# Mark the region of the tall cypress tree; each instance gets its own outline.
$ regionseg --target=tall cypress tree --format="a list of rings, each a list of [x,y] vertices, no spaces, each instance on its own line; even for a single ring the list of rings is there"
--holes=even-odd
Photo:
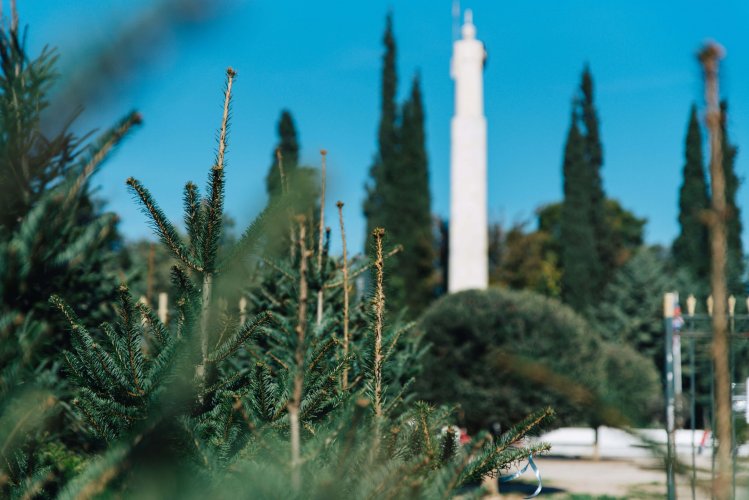
[[[673,245],[673,256],[676,263],[679,267],[688,270],[693,277],[700,283],[707,283],[710,267],[708,232],[707,227],[701,219],[701,214],[709,208],[710,204],[705,172],[702,148],[702,136],[695,104],[691,107],[685,145],[685,162],[683,170],[683,181],[679,195],[679,215],[680,233]]]
[[[295,124],[290,111],[283,109],[277,126],[279,141],[272,155],[272,163],[266,178],[266,190],[271,199],[281,193],[281,182],[277,151],[281,153],[283,164],[284,174],[290,174],[298,167],[299,153],[299,144]]]
[[[603,162],[603,149],[600,137],[598,118],[594,100],[594,85],[590,68],[586,65],[582,74],[580,88],[580,116],[584,138],[584,156],[587,172],[590,203],[588,219],[593,228],[596,250],[598,258],[597,274],[590,274],[590,280],[602,287],[606,284],[607,277],[611,276],[616,265],[616,248],[614,248],[609,228],[605,219],[605,195],[601,173]]]
[[[590,220],[591,207],[593,199],[590,194],[592,185],[589,166],[586,160],[586,137],[580,132],[576,110],[577,106],[573,106],[573,112],[565,148],[563,167],[563,180],[564,199],[561,216],[560,227],[561,262],[563,270],[562,279],[562,296],[565,302],[578,311],[584,311],[593,301],[594,294],[598,288],[598,283],[592,277],[600,276],[600,263],[598,259],[594,228]]]
[[[403,106],[399,140],[400,144],[399,165],[397,176],[388,188],[398,205],[396,209],[385,214],[387,226],[392,234],[391,239],[404,246],[404,251],[395,257],[390,283],[391,293],[391,301],[398,305],[407,305],[414,314],[426,308],[434,293],[434,251],[432,237],[428,166],[428,160],[425,146],[424,113],[419,78],[413,80],[410,96]]]
[[[397,89],[396,54],[396,45],[393,30],[392,14],[388,14],[386,18],[386,25],[383,41],[385,52],[383,56],[383,63],[381,89],[381,113],[378,134],[378,151],[370,171],[370,180],[367,184],[367,197],[363,206],[364,214],[367,220],[367,242],[375,227],[385,227],[391,231],[386,215],[392,206],[392,196],[387,192],[397,174],[398,160],[398,132],[396,94]]]
[[[723,166],[726,184],[726,198],[729,211],[727,223],[727,275],[729,292],[736,294],[745,293],[745,288],[743,284],[743,273],[744,269],[742,240],[741,239],[742,225],[740,217],[740,209],[735,201],[740,182],[735,170],[735,158],[739,149],[730,142],[727,129],[727,122],[728,106],[727,101],[721,102]]]

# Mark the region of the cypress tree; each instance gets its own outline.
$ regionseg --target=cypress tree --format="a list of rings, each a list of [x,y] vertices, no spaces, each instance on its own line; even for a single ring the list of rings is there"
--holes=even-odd
[[[270,198],[272,198],[280,194],[282,190],[277,151],[281,153],[283,164],[284,174],[289,175],[298,167],[299,153],[299,144],[295,124],[290,111],[283,109],[277,127],[279,141],[272,155],[272,163],[270,168],[266,177],[266,190]]]
[[[591,277],[600,276],[600,263],[598,259],[594,228],[590,220],[592,197],[590,196],[592,180],[590,174],[589,165],[586,161],[586,139],[579,129],[574,109],[565,147],[563,167],[564,185],[563,183],[564,197],[560,225],[560,240],[562,273],[562,294],[564,301],[578,311],[584,311],[592,302],[599,283]]]
[[[266,178],[266,189],[270,203],[279,202],[284,191],[293,194],[284,202],[288,204],[289,214],[301,213],[310,216],[310,220],[314,220],[319,210],[317,203],[320,187],[319,178],[317,169],[299,164],[299,156],[300,146],[296,128],[293,117],[290,111],[282,110],[277,126],[278,142],[272,153],[272,162]],[[270,242],[269,247],[270,252],[277,255],[281,248],[287,248],[290,242],[290,232],[293,225],[284,215],[274,224],[270,225],[266,238]],[[279,168],[279,154],[284,177],[283,184],[281,178],[281,168]]]
[[[404,246],[404,251],[394,257],[392,278],[389,283],[391,291],[390,300],[398,306],[407,305],[412,313],[417,313],[427,306],[434,293],[434,251],[432,237],[428,166],[428,160],[425,146],[424,113],[419,77],[413,79],[411,94],[402,107],[402,124],[400,128],[400,149],[398,175],[388,187],[398,204],[397,208],[385,214],[387,226],[390,230],[392,240]]]
[[[743,259],[743,250],[741,237],[742,227],[740,209],[735,201],[740,182],[735,170],[735,158],[739,149],[730,142],[727,129],[728,104],[724,100],[721,104],[721,115],[723,162],[723,167],[726,185],[726,199],[728,208],[727,233],[727,277],[729,293],[738,294],[746,293],[743,281],[744,264]]]
[[[609,227],[605,219],[605,195],[601,173],[603,162],[603,148],[601,143],[597,113],[594,101],[594,87],[592,75],[587,64],[582,73],[580,88],[580,116],[583,128],[582,132],[584,136],[584,155],[586,166],[586,174],[589,178],[588,186],[590,199],[589,214],[587,218],[592,226],[599,265],[595,266],[597,274],[591,274],[590,279],[600,286],[604,285],[616,266],[616,250],[613,246]]]
[[[683,170],[683,181],[679,195],[679,215],[680,233],[673,245],[673,256],[676,263],[679,267],[687,270],[698,282],[706,284],[708,279],[710,266],[708,232],[707,227],[700,218],[703,211],[707,210],[710,205],[702,151],[702,136],[697,114],[697,107],[693,104],[690,111],[689,121],[685,145],[685,162]]]
[[[386,215],[391,207],[392,199],[388,191],[397,173],[398,155],[398,132],[396,94],[397,88],[396,55],[396,46],[393,31],[392,15],[388,14],[386,18],[386,25],[383,41],[385,52],[383,56],[383,63],[381,89],[381,113],[378,134],[378,151],[370,171],[370,180],[366,186],[367,196],[363,208],[364,214],[367,220],[367,243],[374,229],[378,227],[386,227],[390,229]]]

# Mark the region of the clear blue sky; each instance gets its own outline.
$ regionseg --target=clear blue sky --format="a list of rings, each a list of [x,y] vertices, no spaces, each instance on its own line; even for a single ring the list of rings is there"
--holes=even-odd
[[[378,116],[381,39],[386,11],[393,9],[398,47],[399,92],[403,97],[415,72],[421,73],[426,110],[433,211],[447,216],[449,204],[449,134],[453,89],[449,74],[452,24],[450,0],[355,1],[237,1],[200,29],[165,34],[154,43],[154,57],[114,87],[111,99],[88,106],[82,126],[105,127],[130,108],[140,109],[146,121],[95,179],[111,208],[122,216],[122,232],[131,239],[151,234],[125,187],[124,180],[131,175],[148,185],[171,219],[181,220],[181,188],[187,180],[204,181],[214,156],[225,67],[231,65],[238,71],[228,161],[227,210],[243,224],[265,204],[264,181],[275,140],[275,127],[281,108],[290,108],[299,128],[303,162],[318,165],[320,147],[329,150],[328,218],[334,217],[336,199],[345,201],[350,245],[360,250],[364,229],[361,208],[365,182],[374,152]],[[688,107],[693,100],[702,105],[701,76],[693,56],[703,41],[714,38],[728,49],[722,76],[722,94],[730,100],[730,134],[740,148],[736,169],[743,179],[749,169],[749,3],[741,1],[563,0],[504,2],[493,0],[462,0],[462,8],[472,8],[479,36],[490,53],[485,75],[486,112],[489,128],[489,217],[509,223],[532,218],[536,207],[561,198],[561,153],[569,118],[570,102],[585,61],[593,70],[605,152],[604,181],[607,193],[647,220],[647,242],[669,244],[677,233],[677,201]],[[75,69],[81,56],[111,36],[149,2],[126,0],[19,1],[22,21],[29,24],[31,48],[49,44],[61,48],[63,71]],[[749,223],[746,186],[739,191],[745,228]]]

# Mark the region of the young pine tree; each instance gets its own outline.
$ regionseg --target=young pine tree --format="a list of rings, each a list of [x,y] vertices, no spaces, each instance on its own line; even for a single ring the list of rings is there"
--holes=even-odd
[[[521,439],[550,416],[551,410],[540,410],[496,440],[482,433],[464,450],[458,444],[446,409],[410,403],[408,371],[419,357],[409,325],[386,321],[384,278],[387,253],[383,248],[383,229],[374,231],[374,262],[355,266],[352,261],[331,259],[303,213],[293,217],[296,248],[277,262],[261,255],[266,225],[273,223],[274,209],[287,216],[288,206],[271,203],[222,260],[217,258],[223,207],[224,162],[233,71],[229,70],[217,158],[209,176],[208,194],[202,198],[192,182],[185,188],[185,223],[189,237],[184,241],[145,188],[136,179],[127,180],[161,239],[180,263],[172,270],[177,291],[177,313],[171,325],[162,325],[148,306],[134,302],[125,288],[120,288],[119,320],[96,331],[88,329],[59,297],[51,300],[71,322],[73,343],[65,358],[79,389],[76,405],[92,433],[103,442],[79,476],[66,485],[61,498],[113,495],[192,498],[233,497],[238,491],[255,498],[351,498],[368,497],[415,498],[452,497],[464,487],[549,447],[544,444],[518,446]],[[374,269],[372,300],[349,303],[353,280],[368,269]],[[245,292],[243,304],[236,308],[230,300],[238,283],[258,285]],[[314,314],[319,289],[325,291],[322,317]]]
[[[48,298],[56,290],[87,313],[87,320],[94,323],[110,316],[110,310],[96,301],[112,296],[109,288],[116,278],[118,239],[115,214],[103,212],[92,196],[88,181],[116,146],[141,119],[136,113],[130,114],[95,140],[88,142],[74,135],[67,127],[53,133],[44,115],[49,106],[48,93],[56,79],[54,51],[45,50],[35,58],[29,57],[14,8],[10,26],[0,26],[0,183],[4,191],[0,201],[0,415],[0,496],[32,496],[45,485],[59,480],[67,474],[65,460],[51,459],[48,450],[65,448],[58,440],[71,439],[73,423],[67,411],[69,395],[59,376],[60,353],[69,343],[60,319],[49,310]],[[45,422],[45,417],[57,416],[54,422]]]

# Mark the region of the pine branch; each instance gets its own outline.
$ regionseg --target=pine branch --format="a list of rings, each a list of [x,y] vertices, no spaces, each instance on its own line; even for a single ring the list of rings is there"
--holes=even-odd
[[[375,262],[371,262],[361,267],[348,276],[349,281],[353,280],[364,273],[368,271],[375,266]],[[397,245],[389,251],[383,255],[383,260],[385,261],[402,251],[403,251],[403,247],[401,245]],[[324,288],[334,288],[338,287],[343,286],[344,283],[342,279],[334,282],[324,284]]]
[[[262,329],[272,318],[271,313],[265,312],[250,319],[241,326],[238,331],[212,352],[207,359],[211,362],[218,362],[223,360],[235,353],[242,345],[251,340],[253,340]]]
[[[376,248],[376,259],[375,263],[376,273],[376,287],[372,305],[375,317],[374,331],[373,362],[374,404],[374,412],[377,417],[382,417],[382,363],[383,359],[382,350],[382,342],[383,320],[385,302],[385,298],[383,282],[384,276],[384,266],[382,248],[382,241],[385,231],[381,228],[376,228],[373,232]]]
[[[164,213],[158,206],[148,190],[144,187],[135,179],[131,177],[126,182],[139,201],[145,214],[151,218],[150,222],[162,241],[182,263],[191,269],[197,272],[203,272],[203,267],[191,258],[188,251],[175,228],[167,219]]]
[[[184,221],[192,251],[192,257],[199,260],[199,249],[203,249],[203,236],[202,232],[205,224],[203,208],[198,187],[193,182],[188,182],[185,186],[183,198],[184,212]]]
[[[108,156],[113,149],[121,142],[134,126],[142,124],[142,118],[140,114],[134,111],[130,113],[111,129],[100,137],[95,144],[89,146],[86,156],[80,166],[80,172],[70,186],[64,186],[68,193],[62,205],[62,212],[67,210],[75,197],[80,193],[81,189],[86,182],[95,171]]]

